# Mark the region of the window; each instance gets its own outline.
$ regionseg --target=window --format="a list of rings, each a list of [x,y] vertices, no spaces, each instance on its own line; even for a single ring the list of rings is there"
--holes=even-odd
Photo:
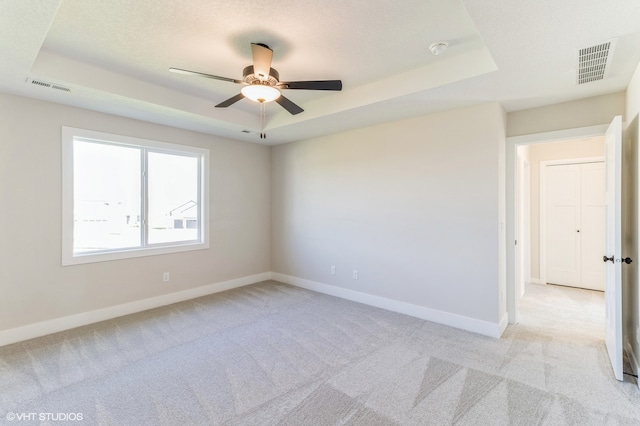
[[[63,244],[62,265],[69,265],[208,248],[208,205],[207,200],[208,150],[86,130],[62,127],[63,157]]]

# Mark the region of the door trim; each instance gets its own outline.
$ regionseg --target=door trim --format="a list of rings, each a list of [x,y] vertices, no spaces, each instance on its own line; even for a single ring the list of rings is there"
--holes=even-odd
[[[517,324],[519,316],[518,311],[518,296],[516,288],[515,264],[516,260],[516,250],[515,246],[516,234],[515,175],[517,156],[516,147],[541,143],[599,136],[604,136],[609,124],[601,125],[585,127],[517,136],[505,137],[505,143],[506,189],[505,194],[506,218],[506,267],[507,271],[506,290],[506,307],[510,324]]]
[[[531,282],[530,253],[531,240],[530,232],[530,164],[527,158],[523,156],[517,156],[516,183],[519,185],[516,195],[516,212],[518,219],[519,226],[517,226],[518,233],[517,237],[516,254],[518,258],[516,265],[520,264],[516,272],[516,289],[520,297],[524,296],[525,290],[525,284]]]
[[[547,196],[546,191],[546,166],[593,163],[604,162],[605,156],[598,157],[588,157],[568,159],[558,160],[548,160],[540,162],[539,179],[540,177],[539,196],[539,254],[540,276],[540,280],[542,284],[547,284],[547,262],[546,253],[547,249],[546,242],[546,200]]]

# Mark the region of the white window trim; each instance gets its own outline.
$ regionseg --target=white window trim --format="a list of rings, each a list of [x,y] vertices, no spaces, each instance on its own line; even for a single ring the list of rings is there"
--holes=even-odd
[[[133,258],[182,252],[205,249],[209,249],[209,150],[190,146],[162,142],[114,134],[62,126],[62,265],[65,266]],[[194,242],[183,242],[157,247],[141,247],[98,253],[74,254],[73,242],[74,222],[73,189],[74,185],[73,176],[73,145],[75,137],[137,147],[145,147],[183,154],[188,153],[202,156],[200,183],[201,193],[200,213],[201,223],[201,240]]]

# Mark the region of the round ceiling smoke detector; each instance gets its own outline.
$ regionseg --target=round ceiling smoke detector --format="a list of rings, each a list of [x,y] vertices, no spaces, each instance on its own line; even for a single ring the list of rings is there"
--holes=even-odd
[[[446,51],[448,47],[448,43],[444,42],[438,42],[431,44],[429,48],[433,55],[439,55],[445,52]]]

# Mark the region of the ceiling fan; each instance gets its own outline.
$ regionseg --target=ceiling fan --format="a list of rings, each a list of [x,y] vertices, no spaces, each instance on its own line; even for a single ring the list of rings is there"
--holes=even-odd
[[[251,43],[253,64],[244,68],[242,80],[224,77],[176,68],[170,68],[171,72],[182,74],[193,75],[244,85],[240,93],[216,105],[219,108],[227,108],[245,97],[261,104],[275,101],[293,115],[303,112],[302,108],[281,94],[281,90],[285,89],[294,90],[317,90],[342,91],[342,80],[300,81],[279,82],[279,72],[271,67],[273,52],[265,43]]]

